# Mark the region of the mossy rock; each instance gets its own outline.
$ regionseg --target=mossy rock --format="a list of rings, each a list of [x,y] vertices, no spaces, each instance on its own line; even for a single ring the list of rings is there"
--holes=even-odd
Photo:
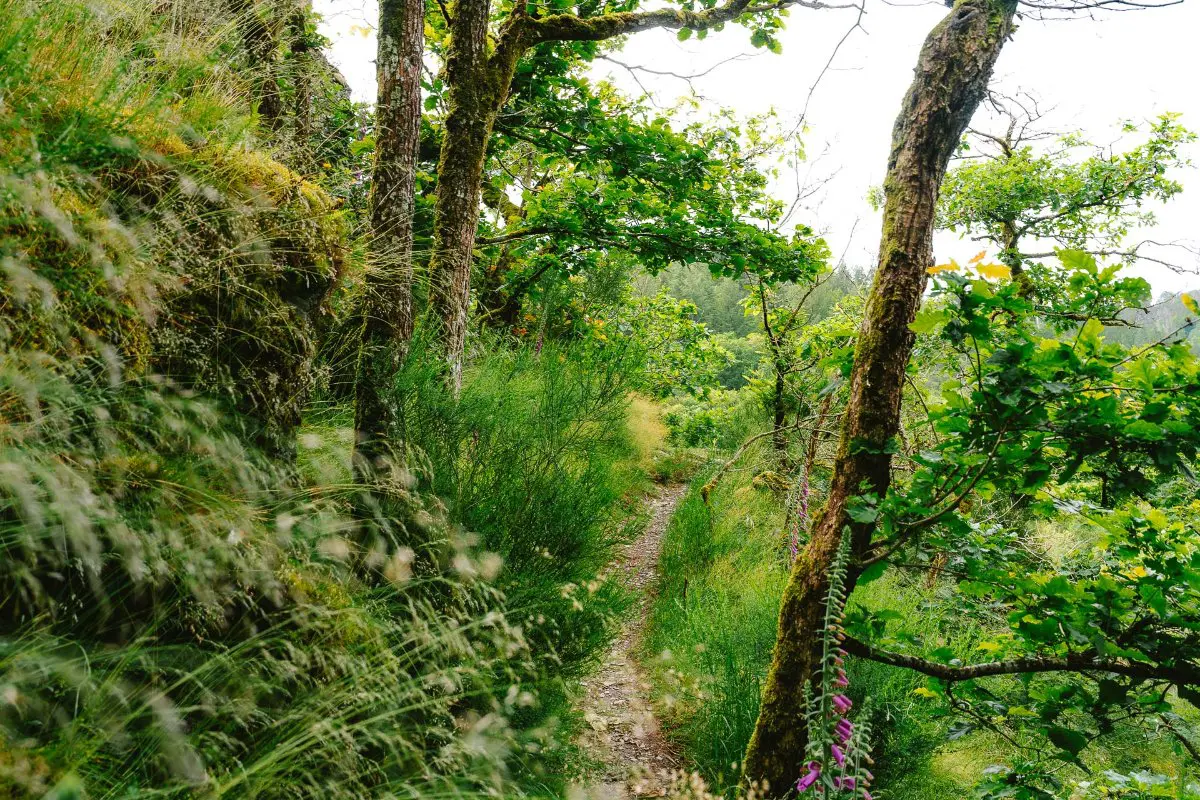
[[[289,455],[302,409],[313,386],[318,322],[341,270],[345,229],[334,201],[318,187],[258,152],[224,148],[191,148],[170,137],[150,148],[134,146],[99,165],[13,176],[0,186],[0,267],[9,297],[0,306],[0,347],[43,352],[66,363],[102,363],[114,377],[159,372],[185,386],[227,400],[250,421],[250,437],[274,454]]]
[[[152,365],[155,370],[207,393],[230,396],[236,407],[257,423],[255,438],[273,454],[290,454],[302,410],[316,382],[314,367],[320,321],[341,270],[345,230],[329,196],[283,166],[251,151],[198,153],[207,174],[221,176],[219,191],[194,185],[174,196],[160,224],[171,234],[160,239],[159,259],[179,281],[164,292],[164,314],[152,330]]]
[[[781,496],[787,494],[791,489],[791,483],[789,479],[775,471],[770,470],[766,470],[757,474],[753,479],[752,484],[755,488],[769,491]]]

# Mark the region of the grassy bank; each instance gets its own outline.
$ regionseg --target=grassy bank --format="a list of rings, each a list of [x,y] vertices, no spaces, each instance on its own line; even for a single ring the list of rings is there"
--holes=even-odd
[[[754,483],[758,453],[751,453],[740,467],[731,471],[711,495],[711,513],[702,500],[698,479],[676,511],[664,538],[661,581],[652,611],[645,655],[670,736],[680,745],[690,765],[699,771],[714,789],[729,793],[737,783],[738,768],[758,714],[760,692],[776,635],[778,605],[786,582],[789,559],[780,498]],[[995,754],[993,742],[980,736],[967,742],[946,743],[947,722],[937,717],[930,702],[912,692],[924,683],[905,671],[853,659],[849,667],[852,691],[860,699],[870,695],[876,713],[879,796],[915,800],[949,800],[963,796]],[[850,602],[903,614],[908,632],[954,646],[937,611],[937,590],[888,576],[857,591]],[[970,639],[970,633],[959,631],[953,635],[959,641]]]

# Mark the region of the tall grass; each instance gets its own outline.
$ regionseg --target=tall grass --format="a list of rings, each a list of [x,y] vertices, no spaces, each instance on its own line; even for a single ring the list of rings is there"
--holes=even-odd
[[[569,720],[570,681],[582,675],[606,649],[617,622],[631,601],[624,588],[602,577],[616,544],[628,537],[623,528],[639,519],[635,507],[621,501],[640,493],[645,481],[629,425],[629,363],[622,351],[582,343],[519,349],[481,345],[467,370],[461,394],[456,400],[445,389],[437,356],[426,357],[417,343],[393,389],[402,410],[403,437],[424,487],[444,501],[448,516],[484,548],[504,561],[497,580],[534,651],[546,661],[545,669],[562,680],[558,690],[543,690],[543,705],[528,720],[556,717],[561,725]]]
[[[675,512],[664,539],[660,583],[652,610],[645,657],[653,667],[655,691],[673,737],[680,743],[688,760],[716,790],[732,795],[740,778],[740,764],[758,716],[761,689],[775,641],[779,602],[786,584],[790,558],[783,530],[781,499],[753,480],[770,456],[764,445],[732,470],[710,496],[711,512],[700,495],[701,475]],[[950,800],[966,792],[979,774],[954,768],[963,762],[982,770],[995,743],[978,739],[946,747],[947,721],[939,716],[935,705],[912,693],[923,682],[909,672],[852,658],[848,665],[852,695],[872,697],[877,780],[872,790],[878,797],[911,800]],[[904,633],[968,651],[972,632],[954,627],[940,612],[936,590],[889,577],[856,590],[848,605],[902,612]]]

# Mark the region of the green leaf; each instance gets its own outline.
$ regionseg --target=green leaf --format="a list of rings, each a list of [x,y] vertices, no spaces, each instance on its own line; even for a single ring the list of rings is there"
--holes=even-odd
[[[1143,420],[1138,420],[1127,424],[1124,428],[1124,432],[1128,435],[1135,438],[1153,440],[1161,440],[1164,436],[1162,429],[1159,425]]]
[[[868,566],[860,573],[857,584],[861,586],[869,583],[881,577],[885,572],[888,566],[887,562],[881,561]]]
[[[1053,744],[1074,757],[1078,755],[1088,744],[1088,739],[1083,733],[1059,726],[1055,726],[1047,729],[1047,736]]]
[[[687,40],[691,38],[693,34],[693,29],[684,27],[680,29],[677,34],[677,39],[682,42]]]
[[[1097,271],[1097,263],[1095,257],[1088,253],[1079,250],[1063,249],[1057,252],[1058,258],[1067,269],[1074,271],[1082,271],[1094,275]]]
[[[909,329],[918,334],[929,334],[940,328],[951,317],[947,309],[932,309],[926,306],[918,312],[913,322],[909,324]]]
[[[878,517],[878,510],[873,506],[860,502],[856,504],[852,501],[847,510],[848,515],[853,521],[864,524],[874,523]]]

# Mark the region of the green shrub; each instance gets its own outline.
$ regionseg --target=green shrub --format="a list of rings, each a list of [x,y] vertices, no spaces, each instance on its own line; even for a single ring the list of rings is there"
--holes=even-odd
[[[769,445],[765,443],[753,447],[710,495],[711,515],[699,492],[707,476],[702,473],[675,512],[664,538],[660,583],[651,615],[646,657],[653,666],[655,691],[667,716],[670,734],[680,742],[687,758],[716,791],[732,794],[740,778],[739,767],[758,715],[762,682],[767,672],[777,632],[778,608],[787,579],[789,559],[783,528],[783,513],[775,494],[754,485],[755,465],[764,463]],[[948,800],[962,795],[972,782],[936,769],[931,759],[946,742],[947,723],[934,704],[912,693],[924,681],[910,672],[852,658],[847,665],[852,695],[872,698],[878,796],[919,800]],[[952,626],[939,614],[936,593],[889,577],[861,588],[852,595],[848,605],[905,612],[904,631],[913,636],[944,640]],[[958,630],[949,644],[962,645],[972,634]],[[910,613],[919,604],[921,615]]]
[[[569,683],[578,678],[607,650],[618,617],[628,609],[631,599],[624,587],[603,577],[617,543],[629,538],[624,526],[631,511],[619,501],[644,487],[645,474],[629,467],[642,457],[629,430],[629,378],[633,367],[623,350],[590,342],[519,349],[480,343],[466,371],[460,397],[453,399],[442,378],[440,358],[427,352],[419,336],[392,390],[402,413],[402,437],[421,487],[444,501],[448,515],[475,543],[504,560],[497,584],[507,596],[512,618],[520,624],[545,673],[563,680],[557,691],[543,687],[540,705],[522,717],[522,724],[576,724],[569,707]]]
[[[450,517],[505,560],[500,583],[516,607],[538,622],[529,635],[556,644],[556,655],[571,672],[598,654],[612,613],[624,606],[618,589],[596,579],[610,561],[616,539],[611,512],[630,487],[622,463],[639,458],[627,427],[629,365],[619,351],[585,344],[509,350],[498,346],[479,353],[467,370],[461,394],[455,401],[444,387],[437,357],[425,358],[418,342],[394,388],[402,413],[404,441],[423,466],[427,489],[445,501]]]
[[[398,488],[386,500],[391,527],[423,531],[424,547],[355,553],[354,486],[305,487],[287,483],[262,457],[247,449],[211,405],[177,394],[159,382],[131,381],[113,386],[65,377],[61,366],[41,355],[6,352],[0,360],[0,682],[0,793],[107,796],[147,790],[178,796],[333,797],[418,796],[496,789],[515,753],[551,745],[541,733],[515,731],[508,722],[537,702],[539,677],[521,631],[508,623],[499,591],[475,575],[489,573],[491,557],[459,544],[436,506]]]

